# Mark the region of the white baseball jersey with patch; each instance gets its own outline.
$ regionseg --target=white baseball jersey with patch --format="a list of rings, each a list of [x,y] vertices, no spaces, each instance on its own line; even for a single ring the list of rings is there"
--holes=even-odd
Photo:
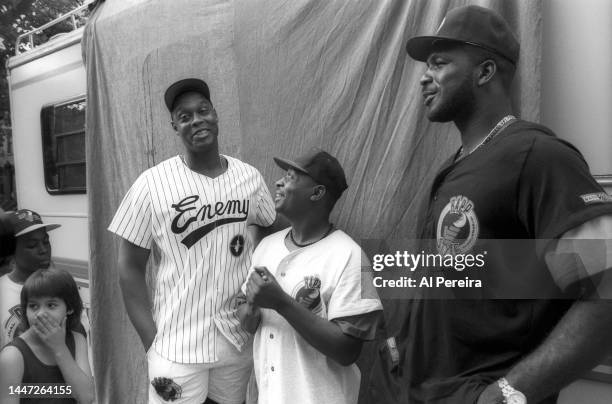
[[[214,179],[190,170],[178,155],[145,171],[134,183],[122,201],[108,229],[135,245],[149,249],[154,241],[161,251],[161,258],[154,290],[153,315],[157,328],[157,333],[152,346],[158,354],[169,360],[181,363],[208,363],[217,361],[215,327],[239,349],[249,340],[249,334],[240,326],[236,311],[235,297],[245,279],[252,258],[252,246],[247,234],[247,225],[254,224],[266,227],[272,224],[276,216],[273,202],[268,189],[261,175],[255,168],[232,157],[224,156],[228,163],[227,171]]]
[[[266,266],[276,279],[283,290],[316,315],[328,320],[358,315],[383,309],[372,282],[369,270],[362,273],[362,268],[369,268],[369,261],[357,243],[341,230],[336,230],[323,239],[309,246],[290,252],[286,247],[284,241],[289,229],[285,229],[263,239],[255,251],[252,266]],[[259,393],[259,403],[287,403],[314,404],[322,402],[332,404],[357,404],[360,383],[360,373],[356,365],[342,366],[313,347],[294,329],[288,321],[274,310],[261,309],[262,317],[253,342],[254,367]]]
[[[8,273],[0,277],[0,349],[5,345],[10,342],[22,331],[21,322],[23,315],[20,305],[20,295],[23,285],[14,282],[10,279]]]

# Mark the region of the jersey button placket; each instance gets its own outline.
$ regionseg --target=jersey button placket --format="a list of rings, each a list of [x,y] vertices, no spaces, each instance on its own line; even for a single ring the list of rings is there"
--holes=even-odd
[[[288,267],[289,260],[286,258],[284,258],[279,264],[277,271],[281,278],[286,276],[286,271]]]

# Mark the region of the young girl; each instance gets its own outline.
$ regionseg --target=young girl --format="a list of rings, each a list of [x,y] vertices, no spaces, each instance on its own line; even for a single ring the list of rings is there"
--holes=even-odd
[[[83,306],[75,281],[70,274],[64,271],[52,268],[38,270],[27,279],[21,292],[21,310],[25,313],[24,320],[25,332],[4,347],[0,353],[0,404],[29,403],[91,403],[94,399],[94,387],[89,365],[86,341],[82,335],[71,330],[79,327],[80,317]],[[55,383],[53,388],[46,388],[41,396],[36,398],[20,397],[17,392],[23,393],[23,389],[17,390],[19,385],[35,384],[40,393],[42,389],[42,383]]]

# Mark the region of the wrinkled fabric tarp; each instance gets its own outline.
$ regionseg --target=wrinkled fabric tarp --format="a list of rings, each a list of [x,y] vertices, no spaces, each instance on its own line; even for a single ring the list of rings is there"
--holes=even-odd
[[[162,98],[166,86],[183,77],[199,77],[209,82],[213,102],[219,114],[221,151],[252,164],[261,171],[271,189],[282,172],[273,164],[272,156],[294,157],[315,145],[337,156],[347,172],[349,187],[332,216],[333,222],[356,239],[414,237],[415,211],[438,165],[459,146],[459,135],[452,124],[432,124],[426,119],[418,82],[425,66],[406,57],[405,40],[413,35],[434,33],[448,9],[468,3],[464,1],[386,0],[375,1],[339,0],[107,0],[99,6],[86,27],[82,44],[87,72],[87,179],[89,186],[93,357],[99,403],[146,403],[147,383],[145,353],[123,306],[116,265],[118,242],[106,229],[124,193],[143,170],[181,151],[179,139],[173,134]],[[474,2],[497,10],[508,19],[521,41],[522,47],[514,103],[522,118],[538,120],[540,96],[541,1],[483,1]],[[392,403],[401,385],[379,356],[379,343],[367,344],[362,355],[362,403]],[[406,300],[384,301],[389,335],[397,334],[407,314]]]

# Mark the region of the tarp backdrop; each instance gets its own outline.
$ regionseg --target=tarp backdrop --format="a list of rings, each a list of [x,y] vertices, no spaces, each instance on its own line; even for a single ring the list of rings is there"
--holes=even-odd
[[[404,49],[407,37],[435,32],[448,9],[469,3],[491,7],[506,17],[519,36],[522,45],[515,100],[516,112],[524,118],[538,121],[540,100],[541,0],[521,1],[493,0],[472,2],[443,0],[105,0],[90,19],[82,41],[87,73],[87,174],[90,216],[92,331],[94,369],[99,403],[145,403],[147,383],[144,351],[124,308],[116,272],[117,240],[106,229],[125,192],[142,171],[180,152],[182,147],[172,128],[161,96],[168,85],[181,78],[198,77],[208,81],[220,121],[220,141],[222,152],[242,159],[260,169],[271,189],[282,172],[273,164],[272,156],[294,157],[313,146],[319,146],[337,156],[347,172],[349,188],[334,211],[333,222],[355,238],[414,238],[416,207],[422,199],[438,165],[459,146],[459,135],[452,124],[432,124],[426,119],[418,82],[426,66],[408,58]],[[392,403],[401,393],[399,383],[379,359],[377,344],[368,344],[362,355],[362,403]],[[398,334],[406,314],[406,300],[384,301],[389,335]]]

